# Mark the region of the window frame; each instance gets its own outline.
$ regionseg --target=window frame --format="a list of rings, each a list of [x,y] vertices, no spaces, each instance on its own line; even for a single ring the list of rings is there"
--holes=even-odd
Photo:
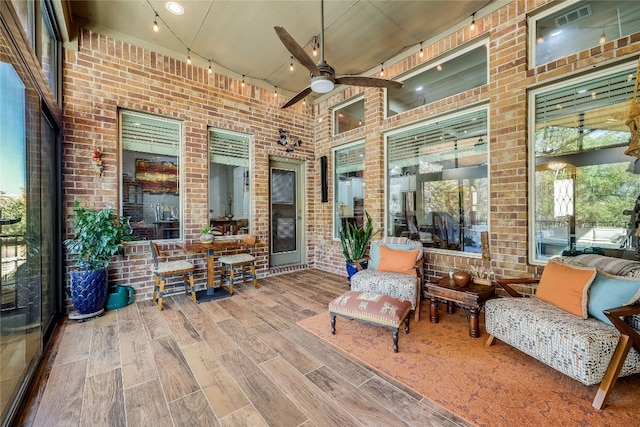
[[[254,188],[252,184],[254,177],[252,165],[254,156],[253,147],[254,135],[230,130],[213,126],[208,126],[207,129],[207,211],[208,213],[207,222],[210,226],[212,221],[215,217],[212,212],[211,199],[211,166],[212,162],[211,157],[211,133],[216,132],[240,138],[246,138],[248,147],[247,167],[249,188],[249,202],[247,218],[248,222],[247,232],[251,233],[253,228],[253,216],[252,218],[254,199]],[[237,238],[237,235],[232,235],[226,236],[218,236],[222,239],[226,238],[231,239]]]
[[[527,104],[528,136],[527,141],[528,181],[527,185],[528,193],[527,201],[528,205],[528,240],[527,244],[528,252],[528,261],[530,265],[536,265],[543,266],[547,264],[548,260],[542,259],[537,259],[536,255],[537,251],[536,230],[536,182],[535,178],[536,174],[536,148],[535,144],[536,128],[536,96],[542,94],[565,88],[579,85],[603,77],[628,70],[636,71],[636,59],[619,64],[595,70],[591,72],[572,76],[566,79],[560,80],[555,80],[550,83],[532,88],[527,91]]]
[[[490,55],[488,43],[490,35],[486,34],[476,38],[472,41],[464,44],[441,55],[428,60],[424,65],[414,68],[405,74],[398,77],[397,80],[403,83],[407,80],[438,67],[443,66],[448,62],[466,54],[484,45],[486,54],[486,79],[485,83],[476,87],[481,87],[490,83],[490,68],[489,60]],[[416,107],[393,115],[389,115],[389,91],[385,89],[384,100],[384,118],[386,119],[408,113],[420,107]],[[436,102],[454,96],[462,92],[457,92],[444,98],[441,98],[431,102]]]
[[[364,98],[364,94],[362,93],[342,103],[335,106],[331,109],[331,120],[332,136],[337,136],[349,131],[363,127],[365,124],[365,119]],[[363,103],[363,116],[360,125],[354,128],[339,132],[337,128],[338,122],[336,119],[336,115],[342,110],[360,101],[364,102]]]
[[[184,207],[185,179],[185,169],[183,166],[183,160],[185,153],[185,128],[183,120],[135,110],[120,108],[118,110],[118,132],[119,154],[119,208],[120,215],[124,216],[125,197],[129,197],[129,194],[124,194],[125,190],[124,175],[124,151],[134,151],[124,147],[123,139],[123,115],[128,115],[167,122],[178,125],[179,129],[178,132],[179,138],[176,150],[178,173],[178,237],[163,238],[155,236],[150,240],[168,242],[175,241],[185,241],[185,211]],[[153,155],[154,153],[145,152],[146,154]],[[143,205],[149,203],[142,201]],[[144,212],[142,215],[144,221]]]
[[[389,200],[390,194],[389,185],[390,181],[389,172],[389,137],[397,134],[433,124],[445,120],[449,120],[476,112],[485,110],[486,118],[486,138],[487,150],[486,154],[487,164],[487,190],[490,195],[491,177],[490,140],[490,129],[491,111],[489,103],[483,103],[469,108],[451,111],[413,124],[405,127],[395,129],[384,133],[384,184],[383,188],[384,206],[384,213],[383,230],[384,236],[388,236],[390,227],[389,220]],[[435,248],[436,247],[424,247],[425,251],[450,255],[454,254],[471,258],[481,258],[483,253],[470,252],[459,250]],[[487,203],[487,231],[490,232],[491,226],[491,200],[489,196]]]
[[[339,233],[336,226],[339,207],[338,206],[337,194],[338,188],[337,165],[337,161],[336,157],[337,153],[343,150],[352,149],[360,145],[362,146],[363,150],[366,149],[365,139],[363,138],[332,148],[333,176],[333,198],[332,221],[332,238],[335,242],[340,240]],[[363,189],[363,203],[366,198],[364,193],[365,187],[364,177],[366,164],[363,157],[362,163],[363,183],[362,185]],[[366,217],[366,215],[363,210],[363,216]]]

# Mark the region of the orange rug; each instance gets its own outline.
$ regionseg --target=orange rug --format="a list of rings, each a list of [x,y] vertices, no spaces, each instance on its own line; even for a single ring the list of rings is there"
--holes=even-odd
[[[399,353],[393,353],[391,333],[389,329],[336,317],[336,335],[330,335],[330,322],[328,312],[300,321],[301,326],[361,362],[393,378],[423,396],[473,424],[483,426],[638,426],[640,410],[640,375],[620,378],[604,410],[597,410],[591,406],[598,386],[585,386],[500,341],[488,348],[484,344],[488,337],[481,322],[482,337],[475,339],[468,336],[468,324],[462,309],[451,315],[441,306],[439,324],[429,322],[427,301],[423,307],[423,317],[418,323],[412,318],[408,336],[401,328],[399,335]]]

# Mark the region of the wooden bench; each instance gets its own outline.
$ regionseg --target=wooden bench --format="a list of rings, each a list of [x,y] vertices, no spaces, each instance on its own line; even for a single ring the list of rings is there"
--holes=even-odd
[[[347,318],[369,323],[378,326],[383,326],[391,329],[393,340],[393,348],[394,352],[398,352],[398,331],[402,323],[405,322],[405,333],[409,333],[410,312],[412,308],[411,302],[407,300],[385,295],[354,290],[346,292],[329,303],[329,309],[331,321],[331,333],[336,334],[335,324],[337,315]]]

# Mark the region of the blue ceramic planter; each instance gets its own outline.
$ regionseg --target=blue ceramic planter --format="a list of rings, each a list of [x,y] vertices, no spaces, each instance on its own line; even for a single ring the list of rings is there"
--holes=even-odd
[[[355,263],[346,262],[346,268],[348,276],[348,280],[350,286],[351,283],[351,277],[356,273],[359,271]],[[361,270],[362,269],[366,269],[368,265],[368,261],[361,261],[362,262],[359,262]]]
[[[107,267],[99,270],[84,270],[71,272],[71,296],[73,305],[79,314],[88,314],[98,312],[104,308],[107,295]]]

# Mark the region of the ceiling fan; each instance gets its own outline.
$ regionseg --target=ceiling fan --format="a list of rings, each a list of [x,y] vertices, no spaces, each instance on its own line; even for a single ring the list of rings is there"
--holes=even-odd
[[[310,92],[323,93],[331,92],[336,84],[371,87],[401,88],[403,83],[380,78],[350,75],[336,76],[335,71],[324,59],[324,0],[321,0],[321,26],[320,49],[320,61],[316,64],[304,50],[283,27],[275,26],[274,28],[282,43],[295,58],[310,71],[311,75],[310,85],[298,93],[280,108],[287,108],[305,98]]]

